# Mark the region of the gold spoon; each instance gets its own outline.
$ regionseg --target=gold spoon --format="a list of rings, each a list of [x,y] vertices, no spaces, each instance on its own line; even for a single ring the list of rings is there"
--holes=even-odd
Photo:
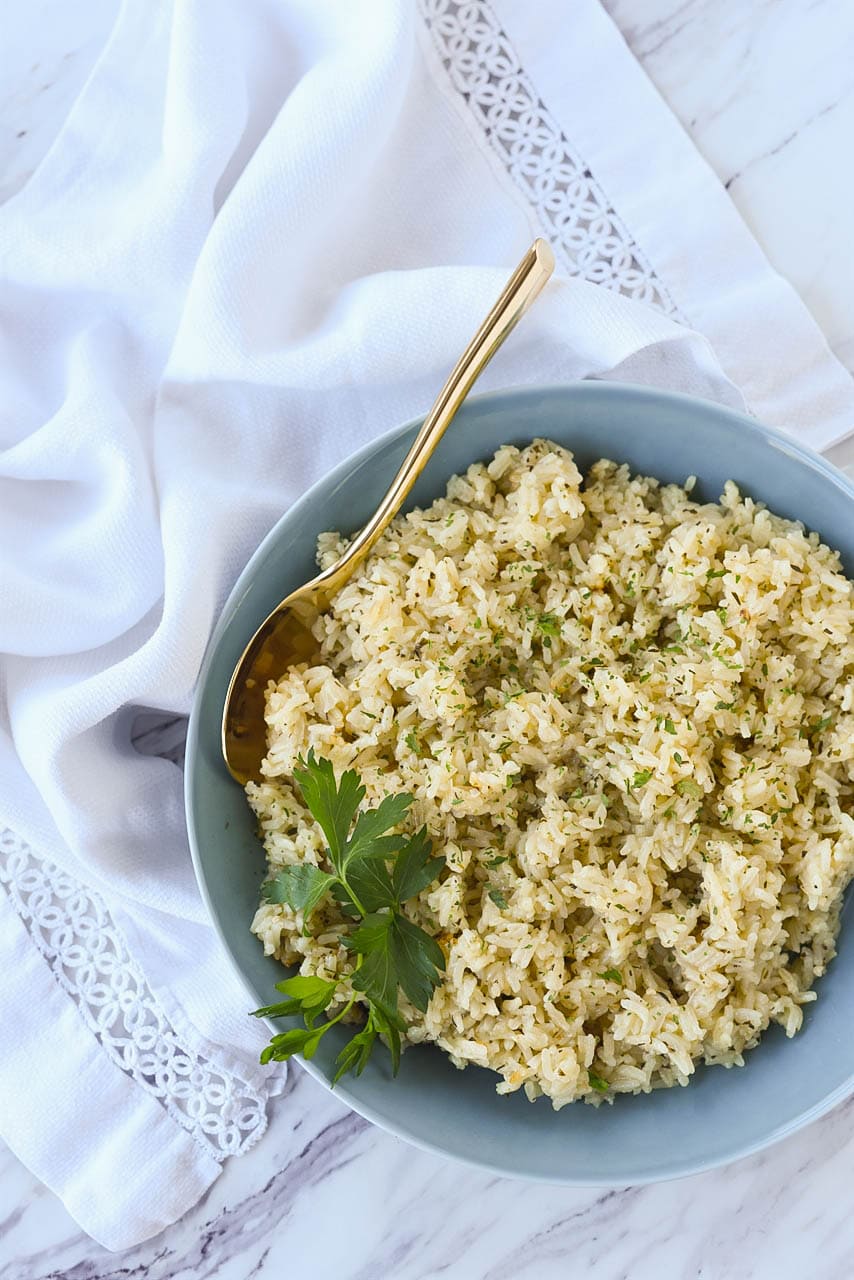
[[[222,752],[231,775],[242,785],[261,778],[261,764],[266,753],[265,695],[269,679],[280,679],[288,667],[298,661],[310,661],[320,648],[312,630],[318,617],[367,556],[402,505],[476,379],[545,285],[554,268],[554,256],[547,242],[537,238],[520,263],[501,294],[449,376],[377,510],[337,562],[286,597],[263,622],[249,642],[232,675],[224,705],[222,725]]]

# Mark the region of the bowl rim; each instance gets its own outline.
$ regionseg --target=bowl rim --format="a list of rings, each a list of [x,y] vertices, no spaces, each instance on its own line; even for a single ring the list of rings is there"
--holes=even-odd
[[[615,1176],[588,1176],[520,1171],[504,1161],[451,1152],[357,1098],[343,1080],[333,1087],[316,1065],[297,1055],[300,1066],[334,1097],[380,1129],[426,1152],[460,1164],[514,1180],[568,1186],[605,1188],[650,1185],[696,1175],[727,1166],[761,1152],[815,1122],[854,1093],[854,1071],[826,1097],[758,1139],[734,1145],[730,1152],[706,1160],[673,1158],[666,1170],[632,1175],[630,1183]],[[319,488],[337,484],[373,454],[422,426],[425,414],[387,429],[349,454],[319,478],[275,521],[240,571],[219,612],[219,616],[208,641],[193,691],[193,701],[188,724],[184,768],[184,810],[194,873],[207,914],[236,976],[254,1001],[256,995],[232,949],[212,902],[200,849],[192,795],[192,781],[198,748],[200,693],[206,683],[215,654],[230,617],[259,561],[264,557],[287,521],[314,501]],[[639,384],[584,378],[575,382],[516,384],[468,396],[465,402],[488,407],[490,401],[525,395],[562,396],[575,392],[622,400],[626,394],[649,403],[662,402],[692,411],[698,407],[738,424],[794,458],[842,491],[854,504],[854,481],[810,446],[731,407],[696,396]],[[264,1022],[275,1032],[275,1022],[265,1017]]]

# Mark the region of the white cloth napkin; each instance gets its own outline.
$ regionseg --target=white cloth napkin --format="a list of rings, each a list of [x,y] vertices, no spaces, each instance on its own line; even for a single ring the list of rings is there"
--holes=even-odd
[[[644,77],[596,0],[539,4],[326,0],[127,0],[108,45],[51,152],[25,189],[0,212],[0,572],[3,576],[0,627],[0,883],[0,1136],[61,1196],[85,1229],[111,1248],[127,1248],[180,1216],[215,1178],[223,1158],[261,1133],[265,1102],[283,1078],[256,1065],[262,1035],[210,929],[193,880],[184,831],[179,767],[131,749],[132,708],[186,714],[209,633],[231,583],[262,535],[308,484],[366,440],[424,409],[534,234],[552,240],[560,274],[484,376],[482,387],[601,376],[664,385],[740,406],[822,448],[854,428],[854,389],[795,294],[770,268],[725,194]]]

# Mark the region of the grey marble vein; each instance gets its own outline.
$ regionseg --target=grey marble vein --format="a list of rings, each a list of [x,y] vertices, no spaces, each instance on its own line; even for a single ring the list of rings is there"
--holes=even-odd
[[[850,153],[854,129],[854,27],[849,0],[618,0],[601,0],[651,78],[723,182],[775,267],[792,282],[819,322],[837,356],[854,373],[854,309],[850,304],[854,283],[854,263],[849,234],[854,196],[850,170],[844,171],[842,157]]]
[[[672,1183],[607,1191],[534,1185],[496,1178],[409,1148],[352,1114],[301,1071],[294,1069],[264,1141],[246,1156],[228,1163],[221,1178],[193,1211],[158,1238],[120,1255],[110,1254],[82,1236],[64,1214],[10,1158],[0,1159],[0,1195],[13,1190],[16,1207],[0,1228],[0,1279],[5,1280],[131,1280],[242,1279],[250,1275],[279,1280],[283,1273],[341,1280],[399,1277],[403,1280],[528,1280],[595,1276],[597,1280],[658,1280],[683,1277],[724,1280],[848,1280],[854,1272],[854,1232],[849,1225],[848,1189],[854,1181],[854,1101],[772,1150],[722,1170]]]
[[[793,142],[802,136],[806,130],[832,112],[839,109],[843,105],[840,99],[835,100],[818,109],[772,146],[756,155],[748,162],[751,168],[778,155]],[[742,176],[745,170],[738,170],[724,181],[724,186],[728,191]]]
[[[186,741],[187,717],[167,714],[162,712],[148,710],[137,713],[133,719],[130,732],[131,741],[135,749],[143,755],[156,755],[170,760],[183,766]]]

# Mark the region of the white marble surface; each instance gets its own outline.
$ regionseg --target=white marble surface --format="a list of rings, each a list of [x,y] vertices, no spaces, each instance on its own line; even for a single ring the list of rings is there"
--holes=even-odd
[[[812,311],[837,355],[854,372],[854,253],[851,246],[854,185],[851,157],[854,146],[854,8],[849,0],[603,0],[637,57],[718,175],[775,267],[791,281]]]
[[[534,1186],[488,1177],[413,1150],[355,1117],[295,1067],[264,1141],[247,1156],[230,1162],[202,1204],[157,1239],[119,1256],[107,1253],[81,1234],[62,1207],[8,1152],[0,1149],[0,1280],[216,1277],[220,1280],[287,1274],[350,1278],[506,1280],[595,1277],[599,1280],[771,1280],[845,1280],[854,1275],[854,1222],[850,1219],[848,1190],[854,1183],[854,1100],[814,1126],[760,1156],[700,1177],[652,1187],[605,1192]],[[721,178],[774,264],[798,287],[840,358],[854,371],[854,255],[850,242],[854,213],[854,11],[849,0],[605,0],[632,48]],[[0,44],[0,199],[17,190],[46,151],[108,32],[118,0],[30,0],[28,6],[6,7]],[[174,721],[160,731],[143,724],[139,745],[180,756],[183,726]]]
[[[154,1241],[119,1255],[106,1252],[81,1235],[55,1202],[10,1158],[0,1166],[0,1275],[5,1280],[111,1280],[145,1276],[149,1280],[245,1280],[255,1276],[268,1280],[430,1280],[758,1280],[849,1280],[854,1273],[854,1240],[847,1191],[854,1181],[854,1102],[774,1150],[721,1171],[673,1183],[608,1191],[568,1189],[497,1179],[416,1151],[381,1133],[345,1109],[303,1073],[295,1069],[269,1132],[253,1153],[232,1162],[198,1208]]]

